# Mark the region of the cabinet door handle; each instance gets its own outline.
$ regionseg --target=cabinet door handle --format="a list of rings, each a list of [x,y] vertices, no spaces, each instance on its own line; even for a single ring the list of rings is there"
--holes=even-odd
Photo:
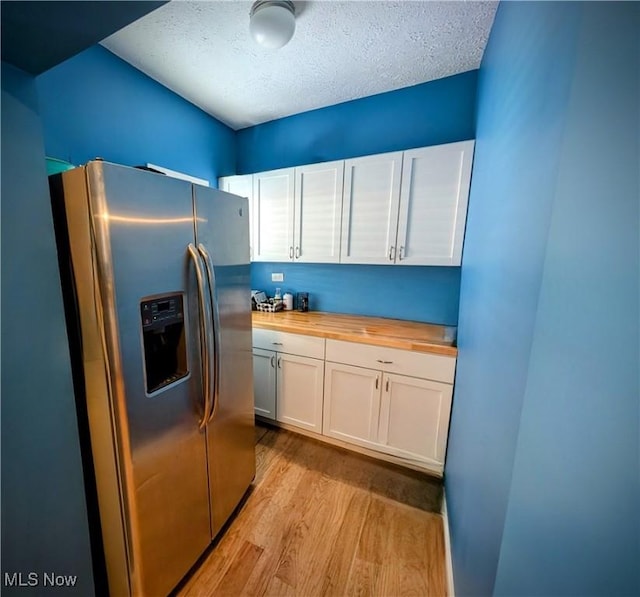
[[[389,254],[388,256],[390,261],[394,261],[395,257],[395,248],[394,246],[390,246],[389,250]]]
[[[283,368],[281,366],[281,357],[279,357],[277,363],[279,369]]]
[[[399,249],[399,251],[398,256],[399,260],[403,260],[404,256],[403,254],[404,252],[405,247],[403,246],[402,245]]]
[[[299,246],[296,246],[295,251],[295,258],[298,259],[299,259],[300,255],[300,250]]]
[[[375,388],[378,389],[379,387],[379,380],[378,376],[376,376],[375,383]]]
[[[272,342],[272,345],[282,346],[283,344],[284,343],[278,342]]]
[[[293,259],[294,255],[294,250],[293,246],[290,246],[289,251],[289,258],[292,259]]]
[[[388,392],[389,390],[389,379],[387,378],[386,382],[385,391]]]
[[[270,361],[271,367],[274,368],[275,368],[275,355],[272,355]]]
[[[383,364],[393,364],[393,361],[392,361],[377,359],[377,362]]]

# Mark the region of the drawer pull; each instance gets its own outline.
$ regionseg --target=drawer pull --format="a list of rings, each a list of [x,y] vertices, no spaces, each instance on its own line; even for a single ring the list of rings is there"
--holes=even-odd
[[[272,342],[272,345],[276,345],[281,346],[284,344],[280,342]]]
[[[393,364],[393,361],[389,361],[385,360],[377,359],[377,362],[383,364]]]

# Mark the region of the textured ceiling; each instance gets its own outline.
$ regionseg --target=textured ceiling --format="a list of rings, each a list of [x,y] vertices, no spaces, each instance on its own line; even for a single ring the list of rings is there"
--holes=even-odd
[[[309,110],[421,83],[478,68],[494,18],[497,2],[461,1],[438,2],[421,0],[389,1],[296,1],[296,31],[290,43],[278,50],[268,50],[256,45],[248,33],[250,1],[210,1],[173,0],[104,40],[105,47],[148,75],[233,128],[238,129]]]

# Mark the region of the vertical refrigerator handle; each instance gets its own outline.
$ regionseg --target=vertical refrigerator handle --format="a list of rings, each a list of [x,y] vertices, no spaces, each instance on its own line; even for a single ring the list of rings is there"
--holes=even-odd
[[[205,273],[201,258],[197,250],[191,242],[188,246],[188,251],[193,262],[196,274],[198,289],[198,296],[200,316],[199,315],[200,343],[203,379],[204,409],[202,419],[198,426],[200,430],[204,429],[208,421],[209,412],[211,409],[211,398],[212,394],[211,389],[212,378],[211,363],[212,343],[213,339],[208,329],[208,323],[210,320],[210,304],[205,292]]]
[[[219,401],[220,358],[221,341],[220,336],[220,328],[219,309],[216,297],[216,286],[215,273],[210,254],[201,242],[198,246],[198,250],[205,263],[209,286],[212,309],[213,330],[211,335],[213,340],[213,360],[212,365],[214,373],[213,377],[211,406],[207,422],[211,421],[217,412]]]

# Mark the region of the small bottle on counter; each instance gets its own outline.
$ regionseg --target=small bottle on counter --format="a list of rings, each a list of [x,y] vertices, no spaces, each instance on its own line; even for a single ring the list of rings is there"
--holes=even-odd
[[[289,311],[293,310],[293,296],[292,294],[288,292],[284,294],[283,299],[283,306],[284,310],[289,310]]]

